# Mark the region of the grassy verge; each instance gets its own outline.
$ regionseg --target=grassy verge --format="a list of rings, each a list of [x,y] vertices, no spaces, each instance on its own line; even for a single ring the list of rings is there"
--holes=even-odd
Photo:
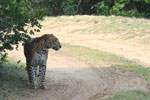
[[[150,82],[150,68],[146,67],[140,65],[135,62],[130,61],[124,58],[125,57],[116,56],[116,55],[105,52],[100,51],[98,50],[92,49],[85,47],[77,46],[73,46],[64,44],[64,47],[63,52],[71,53],[71,55],[82,58],[83,59],[87,59],[88,62],[94,65],[96,65],[102,67],[108,66],[113,67],[118,67],[128,71],[130,71],[135,75],[144,79],[149,82]],[[131,90],[127,91],[123,91],[113,95],[112,97],[103,100],[150,100],[150,92],[138,91],[134,90]]]
[[[73,46],[66,44],[64,44],[62,49],[61,52],[67,52],[65,53],[72,55],[70,56],[79,57],[82,59],[86,59],[85,60],[92,65],[96,66],[105,67],[119,67],[132,72],[136,75],[150,82],[150,69],[149,67],[145,67],[141,65],[138,64],[138,63],[131,61],[128,60],[121,56],[117,56],[117,55],[101,51],[94,49],[93,49],[86,47],[77,46]]]
[[[124,17],[118,16],[82,16],[76,15],[78,16],[66,16],[50,17],[46,17],[44,21],[42,21],[42,24],[48,24],[51,30],[53,30],[57,31],[56,29],[61,26],[61,31],[64,33],[74,34],[89,35],[94,35],[92,34],[98,35],[102,38],[104,39],[110,38],[113,40],[119,40],[124,41],[132,39],[139,41],[139,43],[149,44],[150,42],[149,38],[150,28],[150,23],[149,19],[135,18]],[[69,27],[68,30],[62,30],[66,28]],[[72,26],[74,27],[71,27]],[[81,27],[78,27],[79,26]]]
[[[129,91],[121,92],[116,94],[110,98],[106,99],[103,100],[150,100],[150,94],[149,96],[150,92],[146,92],[133,90],[131,90]]]
[[[9,61],[2,65],[0,65],[0,100],[18,100],[18,98],[21,92],[22,93],[24,90],[25,92],[28,88],[27,85],[28,87],[27,82],[27,76],[26,71],[24,66],[26,65],[22,64],[18,64],[14,62],[11,60],[9,60]]]

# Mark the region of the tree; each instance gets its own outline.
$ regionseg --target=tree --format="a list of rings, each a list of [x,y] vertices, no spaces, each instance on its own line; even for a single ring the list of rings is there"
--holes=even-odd
[[[30,38],[29,34],[34,34],[35,31],[39,32],[41,28],[41,23],[40,25],[39,20],[42,20],[44,14],[44,10],[42,9],[37,8],[36,10],[32,7],[33,5],[27,0],[0,0],[0,56],[1,62],[3,61],[7,54],[6,50],[13,50],[15,47],[17,50],[19,42],[24,42],[28,39]],[[31,30],[28,30],[24,28],[28,26],[31,27],[35,27]]]

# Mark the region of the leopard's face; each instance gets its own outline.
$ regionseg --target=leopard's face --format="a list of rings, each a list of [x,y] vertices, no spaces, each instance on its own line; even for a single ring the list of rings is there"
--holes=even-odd
[[[61,48],[61,45],[58,39],[56,38],[55,38],[53,43],[52,44],[51,48],[57,51],[58,50]]]
[[[57,51],[58,50],[62,47],[58,39],[58,38],[51,34],[50,38],[49,39],[49,43],[48,41],[47,47],[48,49],[51,48]]]

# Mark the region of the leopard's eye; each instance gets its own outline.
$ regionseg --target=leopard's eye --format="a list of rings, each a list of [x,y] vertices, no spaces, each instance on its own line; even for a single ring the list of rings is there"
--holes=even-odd
[[[55,39],[54,42],[57,42],[57,39]]]

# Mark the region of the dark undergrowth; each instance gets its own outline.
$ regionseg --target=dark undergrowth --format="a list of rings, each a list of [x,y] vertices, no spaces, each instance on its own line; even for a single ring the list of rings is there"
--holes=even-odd
[[[23,64],[19,64],[12,62],[14,61],[9,60],[9,61],[1,65],[0,66],[0,100],[18,100],[18,98],[21,94],[23,90],[24,91],[28,90],[28,83],[27,74],[25,69],[25,65]]]

